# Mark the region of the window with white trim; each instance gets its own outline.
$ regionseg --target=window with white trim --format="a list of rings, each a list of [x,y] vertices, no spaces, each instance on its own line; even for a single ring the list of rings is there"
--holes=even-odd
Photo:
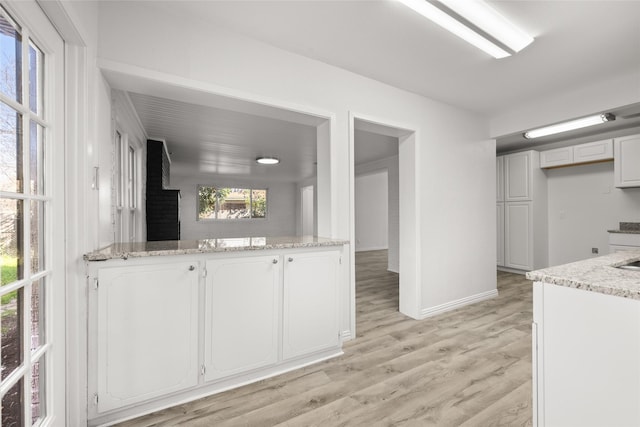
[[[32,426],[51,418],[54,394],[50,387],[53,331],[52,327],[53,269],[53,210],[65,204],[62,197],[53,205],[53,169],[63,167],[52,162],[53,143],[51,101],[44,98],[53,93],[51,88],[62,81],[62,73],[53,80],[53,68],[45,63],[49,57],[39,46],[29,29],[20,24],[0,5],[0,327],[1,331],[0,366],[1,426]],[[62,58],[62,42],[54,32],[57,41],[46,41],[55,45]],[[56,286],[56,295],[64,292],[64,278]],[[39,33],[53,30],[40,28]],[[62,270],[57,277],[65,277]],[[61,145],[55,150],[65,150]]]

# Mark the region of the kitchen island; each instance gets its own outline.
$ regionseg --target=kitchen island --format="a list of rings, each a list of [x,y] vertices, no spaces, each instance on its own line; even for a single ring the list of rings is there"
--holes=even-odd
[[[298,237],[250,237],[244,238],[118,243],[86,255],[88,284],[87,334],[88,360],[88,425],[106,425],[259,380],[342,354],[339,322],[342,288],[347,285],[342,263],[342,254],[347,241],[308,236]]]
[[[640,260],[640,250],[630,250],[527,273],[527,278],[533,281],[533,376],[534,426],[623,426],[640,425],[640,270],[631,270],[618,267]]]

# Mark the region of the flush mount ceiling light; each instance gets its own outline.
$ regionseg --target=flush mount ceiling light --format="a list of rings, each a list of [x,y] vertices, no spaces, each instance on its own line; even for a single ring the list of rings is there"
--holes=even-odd
[[[256,162],[260,164],[267,165],[274,165],[279,163],[280,161],[278,158],[269,156],[261,156],[256,158]]]
[[[518,28],[483,1],[479,0],[470,1],[452,0],[398,0],[403,4],[478,48],[498,59],[506,57],[518,52],[535,40]]]
[[[610,113],[604,113],[602,114],[594,115],[557,124],[535,129],[524,133],[523,136],[527,139],[532,139],[569,131],[591,126],[615,120],[615,116]]]

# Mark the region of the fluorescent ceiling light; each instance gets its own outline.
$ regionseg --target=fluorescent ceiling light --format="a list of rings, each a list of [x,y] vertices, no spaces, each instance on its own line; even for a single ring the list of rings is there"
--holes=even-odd
[[[533,39],[508,21],[500,14],[480,0],[467,1],[455,0],[442,0],[438,2],[434,0],[398,0],[403,4],[492,56],[498,59],[506,57],[521,50],[533,41]]]
[[[615,120],[615,116],[609,113],[600,114],[586,117],[561,123],[540,128],[529,131],[524,133],[523,136],[528,139],[532,139],[569,131],[600,124],[610,121]]]
[[[281,161],[279,159],[275,157],[266,156],[262,156],[257,158],[256,157],[256,162],[260,164],[268,165],[272,165],[277,164]]]

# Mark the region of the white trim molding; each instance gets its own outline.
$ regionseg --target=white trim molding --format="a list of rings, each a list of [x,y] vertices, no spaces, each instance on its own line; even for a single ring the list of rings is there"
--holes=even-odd
[[[430,317],[460,308],[464,306],[490,299],[498,296],[498,290],[493,290],[473,295],[463,298],[432,307],[423,309],[420,312],[420,319],[424,319]]]

